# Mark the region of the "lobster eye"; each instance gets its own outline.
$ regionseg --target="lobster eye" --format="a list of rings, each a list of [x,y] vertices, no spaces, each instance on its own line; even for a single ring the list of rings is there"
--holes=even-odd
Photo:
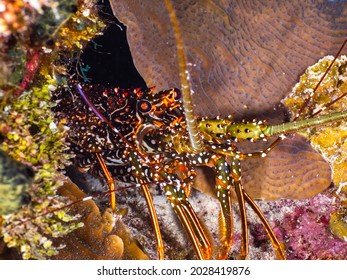
[[[142,113],[147,113],[151,111],[152,107],[151,103],[149,101],[145,100],[139,100],[138,103],[138,110]]]
[[[173,94],[174,100],[180,100],[182,96],[182,94],[180,90],[176,88],[173,89]]]

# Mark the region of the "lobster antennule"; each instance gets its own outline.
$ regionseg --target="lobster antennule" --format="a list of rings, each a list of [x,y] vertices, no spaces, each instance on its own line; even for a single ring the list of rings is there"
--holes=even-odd
[[[313,95],[308,97],[302,105],[300,109],[296,115],[294,119],[295,120],[300,116],[304,109],[308,104],[312,98],[313,96],[317,91],[321,84],[332,67],[338,57],[341,53],[343,49],[344,49],[347,42],[347,37],[346,37],[343,43],[338,51],[334,57],[333,61],[331,63],[316,86],[313,91]]]

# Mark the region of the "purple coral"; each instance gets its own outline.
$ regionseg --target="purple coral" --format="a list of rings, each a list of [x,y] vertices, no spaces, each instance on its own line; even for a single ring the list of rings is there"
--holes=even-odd
[[[283,241],[286,247],[286,254],[288,259],[304,259],[308,260],[319,259],[347,259],[347,242],[341,240],[332,233],[329,226],[329,220],[332,213],[336,212],[339,207],[339,202],[333,195],[330,189],[322,193],[307,199],[301,200],[289,200],[285,199],[270,203],[259,203],[265,206],[265,204],[270,207],[267,216],[272,216],[272,223],[274,226],[274,230],[279,239]],[[262,234],[254,234],[254,230],[253,235],[257,241],[252,245],[256,245],[261,238]]]

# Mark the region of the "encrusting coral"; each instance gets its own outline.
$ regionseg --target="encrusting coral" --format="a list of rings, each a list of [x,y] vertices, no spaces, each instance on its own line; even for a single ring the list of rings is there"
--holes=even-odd
[[[336,188],[336,193],[338,197],[342,202],[340,207],[331,217],[330,226],[332,231],[343,240],[347,240],[347,226],[345,222],[345,215],[346,207],[344,201],[346,201],[347,189],[346,185],[347,179],[347,165],[346,161],[347,143],[347,128],[345,120],[333,123],[335,125],[313,127],[300,133],[308,138],[313,146],[322,153],[323,157],[328,161],[332,169],[332,180]],[[308,116],[315,113],[326,114],[336,112],[340,112],[347,109],[347,102],[346,98],[338,98],[347,92],[347,56],[340,56],[335,62],[319,87],[311,98],[310,102],[304,111],[304,115]],[[307,69],[300,79],[299,83],[294,87],[292,92],[288,97],[284,99],[284,104],[289,108],[292,118],[297,114],[305,100],[313,91],[319,81],[333,60],[333,56],[328,56],[323,58]]]
[[[68,213],[81,216],[80,221],[83,222],[84,226],[74,231],[68,235],[57,240],[59,242],[67,246],[58,252],[60,253],[52,258],[56,259],[142,259],[149,259],[146,255],[138,246],[125,226],[120,219],[115,216],[111,209],[106,209],[102,215],[97,205],[91,199],[74,205]],[[58,190],[59,194],[69,198],[70,200],[75,201],[79,200],[86,196],[77,186],[68,181]]]

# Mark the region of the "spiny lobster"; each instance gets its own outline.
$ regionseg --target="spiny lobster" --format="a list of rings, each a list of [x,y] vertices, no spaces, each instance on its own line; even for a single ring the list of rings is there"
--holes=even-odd
[[[221,244],[216,258],[226,259],[233,240],[233,227],[231,201],[232,193],[235,192],[240,208],[242,235],[240,258],[246,259],[248,252],[247,220],[245,202],[254,210],[263,224],[275,249],[278,258],[285,259],[284,251],[267,221],[253,200],[242,187],[240,161],[247,158],[264,157],[283,139],[285,134],[309,127],[346,118],[347,111],[283,124],[269,126],[260,121],[234,123],[230,117],[225,119],[195,119],[190,98],[189,80],[179,27],[172,7],[169,1],[166,2],[175,32],[178,49],[182,92],[176,89],[154,93],[153,88],[144,91],[136,89],[132,91],[80,84],[72,79],[69,86],[59,91],[55,98],[59,101],[55,109],[58,117],[66,120],[70,130],[69,136],[72,151],[76,154],[77,165],[83,170],[98,176],[106,177],[111,188],[115,186],[113,178],[119,181],[139,184],[144,191],[155,231],[160,260],[165,257],[158,223],[147,185],[157,183],[163,188],[169,201],[182,223],[193,245],[199,259],[209,259],[212,255],[210,243],[188,199],[192,183],[195,178],[195,166],[204,165],[213,165],[215,170],[216,194],[221,206]],[[256,140],[276,135],[281,136],[265,150],[252,153],[241,153],[233,142],[241,139]],[[115,199],[111,198],[112,208],[116,208]]]

